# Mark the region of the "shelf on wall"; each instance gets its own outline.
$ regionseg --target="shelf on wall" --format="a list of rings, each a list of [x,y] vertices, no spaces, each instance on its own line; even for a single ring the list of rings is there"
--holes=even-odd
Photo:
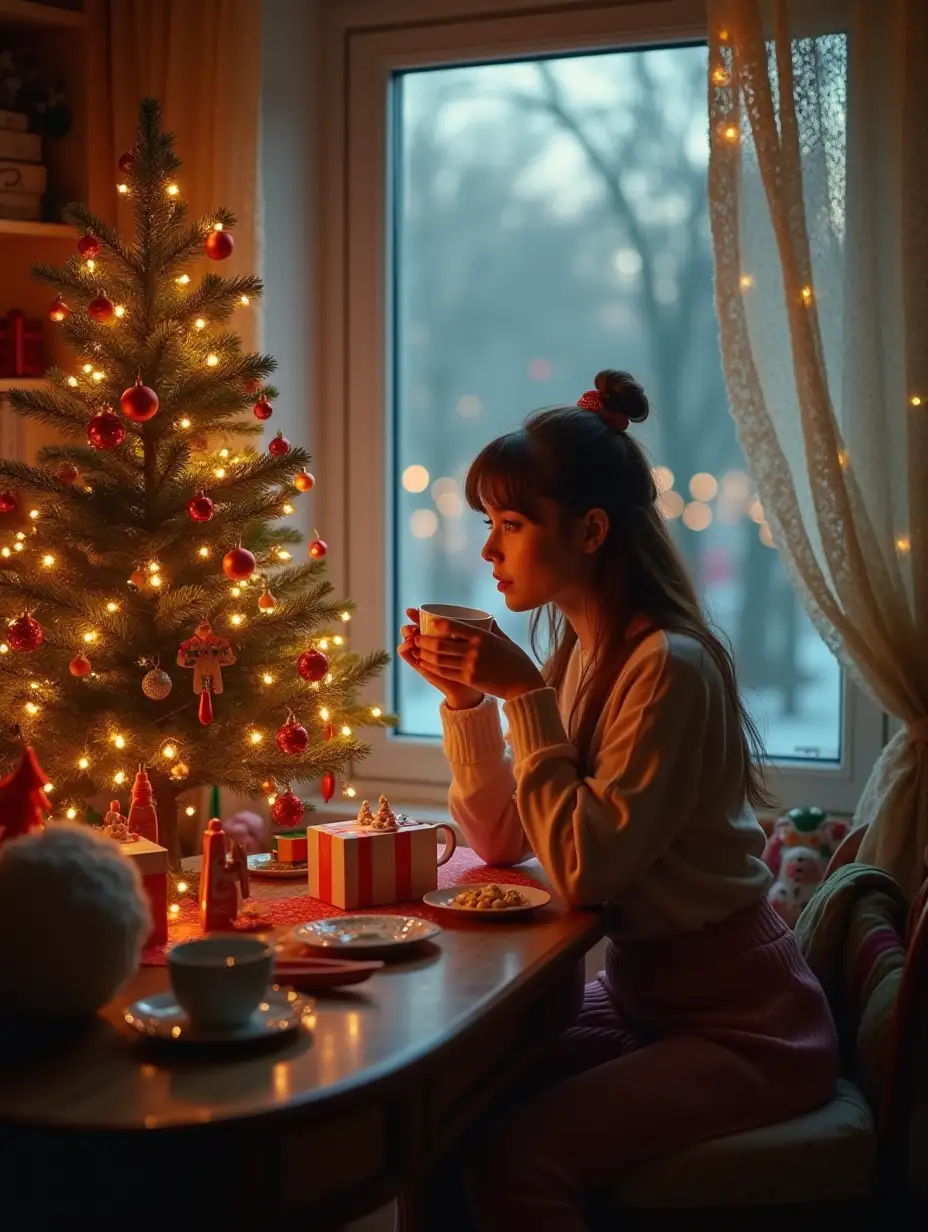
[[[46,386],[48,383],[45,378],[15,377],[4,377],[0,376],[0,394],[10,389],[16,388],[31,389],[38,389]]]
[[[21,237],[26,236],[34,236],[44,239],[67,238],[73,240],[76,234],[74,228],[64,223],[57,223],[0,218],[0,239],[5,235]]]
[[[60,8],[50,5],[34,3],[29,0],[0,0],[0,25],[40,26],[72,29],[83,28],[86,23],[86,17],[83,12]]]

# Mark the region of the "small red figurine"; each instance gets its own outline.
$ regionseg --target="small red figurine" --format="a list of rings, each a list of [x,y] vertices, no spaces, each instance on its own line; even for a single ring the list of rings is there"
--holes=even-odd
[[[203,858],[200,887],[200,903],[201,925],[203,932],[231,931],[241,909],[242,901],[249,893],[247,858],[242,844],[237,842],[231,844],[231,854],[227,850],[227,838],[219,818],[212,818],[209,823],[203,838]]]
[[[51,811],[51,805],[44,792],[48,779],[38,762],[34,749],[25,745],[18,768],[0,783],[0,843],[44,828],[44,813]]]

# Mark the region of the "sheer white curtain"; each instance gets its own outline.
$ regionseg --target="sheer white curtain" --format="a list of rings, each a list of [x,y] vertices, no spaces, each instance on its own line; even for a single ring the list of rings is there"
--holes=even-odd
[[[710,195],[721,341],[728,390],[741,441],[778,548],[808,613],[846,670],[905,726],[884,749],[859,804],[856,822],[871,824],[860,857],[888,868],[911,890],[922,877],[928,838],[928,95],[919,79],[928,61],[928,7],[923,0],[709,0]]]

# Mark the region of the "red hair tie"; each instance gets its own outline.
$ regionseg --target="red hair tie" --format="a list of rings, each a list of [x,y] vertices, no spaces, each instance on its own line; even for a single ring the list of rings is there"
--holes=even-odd
[[[628,429],[630,421],[626,414],[608,410],[599,391],[595,390],[585,391],[576,404],[580,408],[592,411],[598,415],[610,426],[616,431],[624,432]]]

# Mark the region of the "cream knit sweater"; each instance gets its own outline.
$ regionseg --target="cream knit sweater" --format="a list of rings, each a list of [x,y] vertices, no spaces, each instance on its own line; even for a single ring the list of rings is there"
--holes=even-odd
[[[453,773],[449,809],[475,851],[489,864],[513,864],[534,852],[561,898],[573,906],[615,904],[618,935],[653,937],[700,929],[760,900],[768,888],[771,876],[760,858],[766,839],[743,795],[739,721],[715,664],[697,639],[657,630],[639,641],[620,673],[599,720],[591,751],[592,773],[582,778],[565,726],[579,683],[582,661],[577,647],[558,699],[554,689],[540,688],[504,704],[511,750],[506,748],[496,699],[489,697],[470,711],[441,708],[445,751]]]

